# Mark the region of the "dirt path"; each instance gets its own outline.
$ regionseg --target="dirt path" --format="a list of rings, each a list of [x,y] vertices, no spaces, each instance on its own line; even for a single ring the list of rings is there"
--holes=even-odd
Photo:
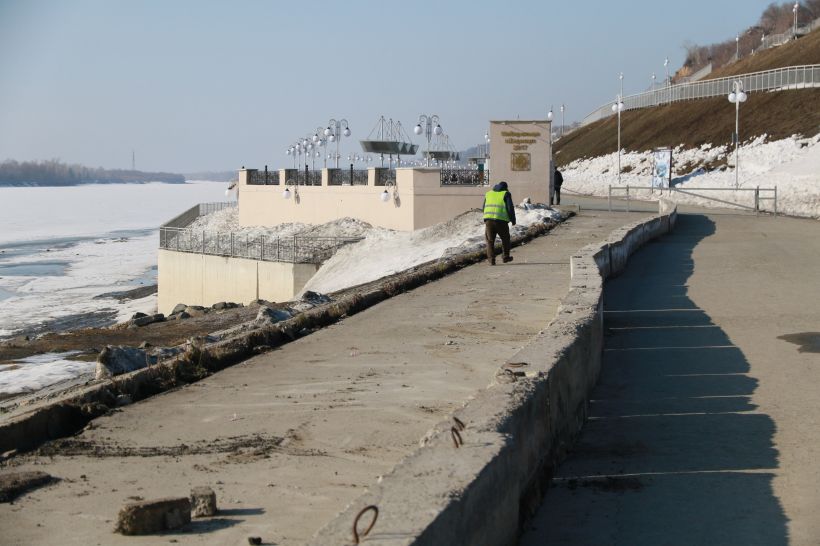
[[[419,440],[431,426],[491,381],[496,368],[549,322],[568,286],[570,254],[632,219],[623,214],[582,213],[544,236],[514,250],[514,263],[492,267],[481,263],[382,303],[320,331],[186,387],[128,407],[92,423],[92,427],[76,437],[51,444],[40,453],[11,459],[18,468],[43,470],[63,479],[57,484],[31,492],[12,505],[0,505],[0,527],[10,544],[48,544],[58,535],[65,544],[156,544],[172,540],[186,544],[246,544],[246,536],[259,536],[278,545],[299,544],[417,446]],[[197,485],[212,485],[223,511],[217,518],[194,522],[184,533],[153,537],[122,537],[111,532],[118,509],[130,499],[183,495]]]

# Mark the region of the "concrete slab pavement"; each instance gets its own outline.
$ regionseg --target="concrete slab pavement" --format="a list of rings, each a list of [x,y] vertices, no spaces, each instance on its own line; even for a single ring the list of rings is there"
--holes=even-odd
[[[551,320],[558,302],[568,289],[570,255],[586,244],[602,240],[612,230],[642,215],[585,212],[546,235],[514,250],[514,263],[492,267],[481,263],[377,305],[339,323],[181,389],[141,402],[93,422],[84,433],[53,445],[50,451],[12,459],[19,469],[37,468],[63,479],[58,484],[29,493],[13,505],[0,505],[0,525],[9,544],[51,544],[56,536],[65,544],[154,544],[171,540],[183,544],[245,544],[249,535],[280,545],[301,543],[416,446],[423,435],[435,423],[491,381],[496,369]],[[193,486],[210,485],[216,491],[221,512],[217,518],[194,521],[186,532],[148,537],[122,537],[111,533],[117,510],[129,500],[185,495]]]
[[[607,331],[602,374],[592,398],[589,420],[576,447],[560,468],[521,544],[635,544],[820,544],[820,467],[820,416],[820,355],[811,349],[820,337],[820,276],[820,222],[806,220],[707,213],[680,215],[675,231],[634,254],[624,275],[605,284],[605,327]]]

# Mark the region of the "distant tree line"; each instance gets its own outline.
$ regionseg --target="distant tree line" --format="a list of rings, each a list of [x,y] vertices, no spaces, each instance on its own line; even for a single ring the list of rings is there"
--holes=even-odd
[[[0,163],[0,185],[70,186],[80,184],[103,183],[141,183],[150,182],[185,183],[185,177],[180,174],[157,172],[144,172],[132,170],[112,170],[100,168],[91,168],[77,164],[68,164],[53,158],[53,160],[20,162],[13,160],[8,160]]]
[[[794,2],[772,3],[764,10],[757,24],[739,35],[739,45],[740,51],[746,54],[761,47],[762,37],[787,32],[792,29],[794,20],[793,8]],[[686,77],[711,63],[715,69],[735,60],[738,45],[734,37],[723,42],[702,46],[690,43],[683,44],[687,54],[682,68],[676,73],[676,77]],[[798,26],[806,24],[820,17],[820,0],[804,0],[799,3],[797,22]]]

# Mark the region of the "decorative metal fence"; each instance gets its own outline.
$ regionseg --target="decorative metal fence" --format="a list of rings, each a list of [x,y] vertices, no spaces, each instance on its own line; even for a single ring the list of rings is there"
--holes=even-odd
[[[385,186],[389,182],[396,184],[396,170],[388,168],[380,167],[375,167],[375,186]]]
[[[368,174],[367,170],[361,170],[341,169],[337,168],[335,169],[328,169],[329,185],[367,185],[368,181]]]
[[[328,237],[302,237],[298,236],[286,237],[254,236],[237,233],[162,226],[160,230],[160,248],[173,251],[251,259],[265,261],[320,264],[331,257],[340,246],[362,240],[362,238]]]
[[[676,102],[728,95],[732,90],[732,86],[735,81],[741,81],[746,92],[793,89],[820,86],[820,64],[814,64],[781,68],[758,72],[707,80],[678,84],[624,97],[623,101],[625,110],[638,109]],[[613,115],[611,108],[614,101],[602,106],[587,115],[582,122],[582,126]]]
[[[279,176],[279,170],[274,170],[270,171],[266,169],[262,171],[254,169],[248,171],[248,185],[279,185],[280,181]]]
[[[201,203],[192,207],[169,221],[162,225],[162,227],[168,227],[183,228],[189,225],[199,217],[214,212],[227,208],[233,208],[237,206],[236,202],[213,202],[211,203]]]
[[[478,186],[489,185],[489,171],[465,169],[441,169],[440,174],[440,182],[442,186]]]

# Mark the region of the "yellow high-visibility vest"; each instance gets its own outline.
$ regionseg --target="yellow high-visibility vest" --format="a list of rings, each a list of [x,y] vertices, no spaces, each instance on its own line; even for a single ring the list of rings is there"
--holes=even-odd
[[[486,193],[485,198],[484,214],[482,218],[486,219],[499,220],[509,222],[510,220],[504,201],[504,197],[507,191],[495,191],[491,190]]]

